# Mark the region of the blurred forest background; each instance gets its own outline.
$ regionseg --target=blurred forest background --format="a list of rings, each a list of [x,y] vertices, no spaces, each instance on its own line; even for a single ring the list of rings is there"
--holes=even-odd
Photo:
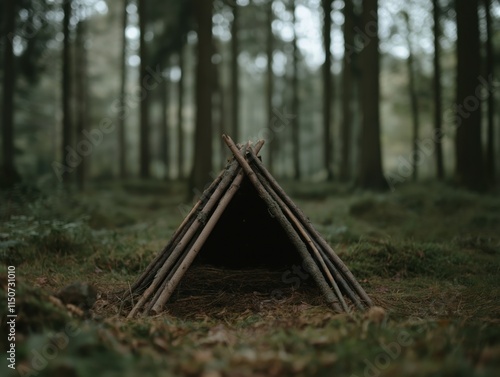
[[[500,81],[493,75],[500,62],[496,57],[500,43],[500,2],[493,0],[180,0],[161,1],[153,0],[6,0],[1,2],[2,58],[2,187],[21,181],[46,185],[64,183],[81,188],[91,181],[132,178],[188,181],[194,194],[212,180],[210,176],[225,164],[228,153],[219,136],[226,132],[237,141],[266,139],[263,157],[265,164],[281,179],[312,181],[339,180],[364,188],[394,188],[407,181],[436,179],[449,181],[479,191],[493,187],[500,168],[500,138],[498,104],[495,93]]]

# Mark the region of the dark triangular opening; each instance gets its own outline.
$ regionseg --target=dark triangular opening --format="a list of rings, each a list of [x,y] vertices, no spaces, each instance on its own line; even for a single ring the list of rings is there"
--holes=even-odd
[[[300,256],[277,220],[272,217],[265,203],[258,195],[250,181],[245,177],[240,188],[226,209],[201,250],[195,262],[197,264],[209,265],[229,269],[244,269],[263,268],[271,270],[280,270],[303,264]]]

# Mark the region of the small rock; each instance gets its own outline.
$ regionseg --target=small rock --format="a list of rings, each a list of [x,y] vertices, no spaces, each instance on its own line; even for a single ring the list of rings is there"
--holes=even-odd
[[[66,305],[70,304],[78,307],[85,310],[92,308],[97,298],[97,292],[95,288],[87,283],[75,282],[65,287],[58,292],[56,296],[58,298]]]

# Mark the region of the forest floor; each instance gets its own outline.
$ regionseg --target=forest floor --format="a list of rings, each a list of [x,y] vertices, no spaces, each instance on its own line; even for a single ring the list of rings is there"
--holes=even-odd
[[[168,240],[190,205],[184,203],[185,187],[178,183],[150,183],[128,182],[124,184],[95,184],[82,194],[53,193],[49,194],[26,188],[0,194],[0,295],[2,375],[66,377],[107,376],[359,376],[500,376],[500,194],[478,195],[435,183],[401,186],[395,192],[379,193],[355,192],[344,186],[321,184],[284,185],[289,193],[352,271],[376,303],[385,309],[385,313],[335,314],[316,297],[304,295],[275,302],[267,296],[246,292],[246,300],[210,306],[225,293],[190,302],[167,305],[167,311],[157,316],[126,319],[114,299],[114,292],[126,290]],[[63,287],[76,281],[85,282],[97,287],[98,295],[93,309],[87,312],[61,305],[52,296]],[[7,268],[10,264],[16,266],[16,372],[6,367],[7,341]]]

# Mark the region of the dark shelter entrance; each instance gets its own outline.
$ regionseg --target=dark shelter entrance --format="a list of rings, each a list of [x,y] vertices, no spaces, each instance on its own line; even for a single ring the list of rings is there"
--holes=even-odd
[[[302,265],[300,256],[287,235],[276,219],[272,216],[263,200],[259,196],[249,180],[245,177],[240,188],[224,212],[199,254],[195,261],[196,265],[211,265],[217,267],[233,269],[244,269],[261,268],[273,270],[279,270],[288,269],[295,265]]]

